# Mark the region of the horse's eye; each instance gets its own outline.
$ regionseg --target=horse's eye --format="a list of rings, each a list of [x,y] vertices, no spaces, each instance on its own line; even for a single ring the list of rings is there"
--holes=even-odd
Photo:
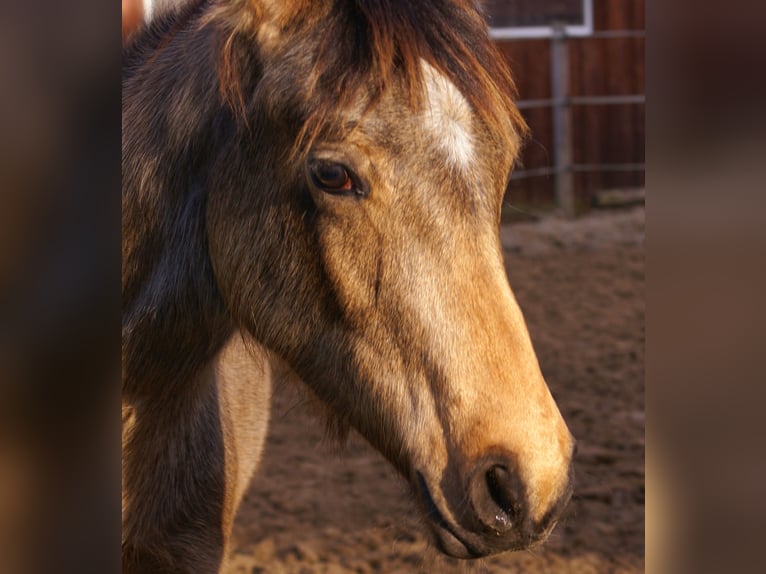
[[[349,173],[348,169],[342,165],[337,163],[324,161],[316,161],[309,164],[309,172],[315,185],[325,191],[332,193],[352,192],[355,188],[354,182]]]

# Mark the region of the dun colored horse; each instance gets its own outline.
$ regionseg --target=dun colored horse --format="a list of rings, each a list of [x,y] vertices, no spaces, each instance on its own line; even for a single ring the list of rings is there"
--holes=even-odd
[[[324,404],[339,434],[353,426],[394,465],[412,488],[436,546],[450,556],[469,558],[528,547],[546,538],[570,495],[573,440],[542,377],[522,315],[506,279],[497,228],[504,189],[526,127],[510,99],[514,87],[477,8],[467,0],[196,0],[139,30],[123,54],[123,572],[215,572],[220,569],[237,506],[259,461],[268,423],[270,387],[283,378],[298,378]]]

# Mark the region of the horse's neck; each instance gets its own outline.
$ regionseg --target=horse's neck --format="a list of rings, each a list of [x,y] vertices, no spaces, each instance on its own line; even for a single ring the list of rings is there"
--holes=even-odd
[[[123,402],[123,544],[135,561],[126,565],[128,571],[141,571],[140,567],[170,560],[182,571],[187,560],[214,565],[225,556],[228,536],[239,502],[259,462],[268,426],[271,390],[275,378],[284,376],[284,364],[254,341],[236,331],[210,363],[192,379],[170,405],[167,394],[154,403],[145,398],[133,404]],[[210,540],[219,541],[211,547]]]
[[[226,448],[227,477],[236,484],[232,506],[235,510],[253,473],[259,464],[269,419],[271,393],[276,380],[284,376],[285,368],[282,362],[252,339],[237,331],[214,360],[212,367],[212,377],[218,391],[219,404]]]
[[[259,462],[268,424],[271,393],[275,382],[289,376],[291,372],[282,361],[247,335],[236,330],[210,363],[172,397],[165,395],[144,398],[132,404],[128,401],[123,402],[123,440],[130,447],[137,446],[172,451],[177,448],[193,455],[196,448],[205,446],[207,452],[197,452],[202,459],[218,451],[225,453],[226,485],[236,485],[235,505]],[[163,440],[154,443],[145,442],[136,435],[146,429]],[[216,437],[215,444],[204,444],[211,437]]]

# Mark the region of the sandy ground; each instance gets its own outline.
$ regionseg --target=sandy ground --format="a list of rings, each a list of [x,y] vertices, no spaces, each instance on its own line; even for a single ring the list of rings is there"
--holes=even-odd
[[[310,413],[302,396],[295,389],[281,388],[275,392],[272,424],[261,470],[251,486],[238,515],[227,574],[405,573],[631,573],[644,571],[644,208],[597,214],[570,222],[553,218],[502,227],[501,234],[510,281],[525,314],[544,375],[578,443],[575,496],[546,546],[531,552],[511,553],[471,562],[444,558],[430,545],[406,486],[376,451],[355,435],[342,450],[324,440],[322,422]]]

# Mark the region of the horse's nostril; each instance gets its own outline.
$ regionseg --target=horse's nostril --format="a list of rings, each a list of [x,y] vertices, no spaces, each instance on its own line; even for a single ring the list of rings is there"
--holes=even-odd
[[[475,516],[484,528],[499,534],[504,534],[513,529],[518,530],[524,522],[524,510],[525,498],[524,489],[518,474],[514,471],[515,465],[509,460],[495,460],[478,465],[472,476],[470,484],[470,495],[471,503]]]
[[[507,519],[511,524],[520,513],[517,484],[510,472],[504,466],[496,465],[490,468],[486,474],[486,482],[490,497],[496,504],[499,508],[500,512],[496,518],[496,522],[504,523]]]

